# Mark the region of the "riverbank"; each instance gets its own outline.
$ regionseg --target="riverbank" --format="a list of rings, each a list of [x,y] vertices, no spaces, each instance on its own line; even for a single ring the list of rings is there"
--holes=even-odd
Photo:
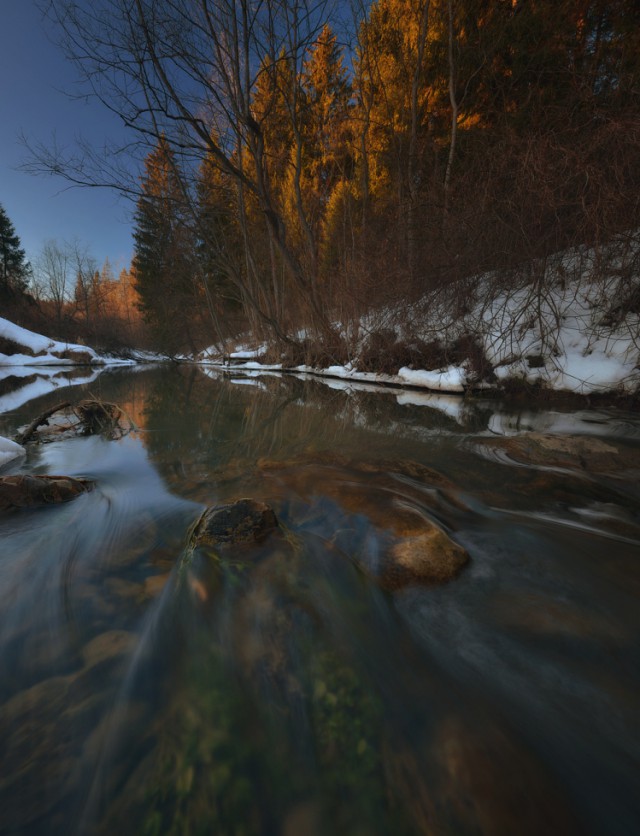
[[[195,361],[235,370],[304,372],[349,381],[424,389],[439,392],[533,398],[545,401],[573,396],[635,403],[640,392],[640,289],[634,259],[635,247],[611,244],[605,251],[578,247],[514,271],[472,277],[425,293],[419,300],[367,312],[354,320],[334,322],[334,333],[320,338],[302,330],[283,346],[246,340],[226,345],[224,353],[213,347],[200,352]]]
[[[333,322],[333,333],[322,336],[300,329],[284,343],[260,342],[244,337],[176,359],[236,375],[288,373],[318,376],[348,387],[358,384],[453,394],[553,403],[637,406],[640,398],[640,287],[633,260],[634,248],[612,245],[605,252],[576,248],[511,274],[487,274],[430,291],[416,301],[367,312],[356,319]],[[89,347],[56,342],[0,319],[0,397],[29,377],[34,392],[44,385],[56,386],[56,375],[67,375],[69,366],[83,366],[95,376],[97,368],[169,359],[133,350],[126,358],[101,355]],[[62,365],[67,371],[50,371]],[[0,411],[10,408],[0,402]]]

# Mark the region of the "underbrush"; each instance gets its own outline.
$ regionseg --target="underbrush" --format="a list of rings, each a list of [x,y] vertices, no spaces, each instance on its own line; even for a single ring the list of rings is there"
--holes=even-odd
[[[393,329],[384,329],[373,333],[366,339],[357,361],[357,368],[362,371],[393,375],[398,373],[401,368],[405,367],[430,371],[435,370],[442,370],[452,365],[466,365],[472,381],[496,381],[493,368],[478,340],[472,334],[466,334],[447,345],[438,340],[426,341],[422,339],[404,340],[398,339]]]
[[[281,363],[284,368],[294,368],[298,366],[306,365],[314,368],[323,369],[333,365],[346,365],[350,360],[348,344],[338,334],[334,333],[317,339],[306,338],[298,341],[292,341],[272,347],[260,358],[261,362],[272,363]]]

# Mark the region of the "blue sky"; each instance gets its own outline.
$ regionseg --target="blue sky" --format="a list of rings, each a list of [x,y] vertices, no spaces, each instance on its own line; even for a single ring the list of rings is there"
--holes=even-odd
[[[35,0],[2,0],[2,21],[0,27],[0,201],[12,222],[30,261],[35,260],[45,240],[52,238],[60,242],[77,239],[87,247],[101,266],[107,256],[115,268],[128,267],[132,252],[131,223],[131,205],[109,190],[80,188],[69,189],[65,181],[58,178],[31,175],[16,170],[28,154],[18,139],[22,131],[31,141],[49,143],[54,133],[60,143],[71,145],[77,135],[82,135],[100,142],[105,137],[117,137],[122,130],[119,120],[99,104],[70,99],[66,92],[72,92],[76,78],[74,69],[66,60],[61,50],[49,38]]]

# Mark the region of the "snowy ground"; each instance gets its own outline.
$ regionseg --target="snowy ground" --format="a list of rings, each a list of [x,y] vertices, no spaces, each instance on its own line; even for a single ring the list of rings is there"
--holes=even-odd
[[[640,393],[640,316],[631,305],[613,317],[617,305],[639,290],[633,262],[639,247],[634,245],[616,252],[612,246],[604,268],[601,254],[582,248],[548,259],[543,265],[528,265],[527,274],[511,279],[508,286],[501,289],[496,276],[485,276],[425,297],[417,304],[372,312],[360,320],[350,338],[353,359],[350,363],[319,369],[300,366],[287,370],[317,374],[346,381],[414,387],[436,392],[462,393],[471,389],[499,389],[509,380],[543,387],[547,389],[587,395],[603,391],[620,395]],[[378,374],[359,370],[358,359],[368,336],[384,331],[409,344],[417,339],[450,347],[459,337],[472,335],[493,369],[494,380],[478,380],[470,362],[438,368],[400,367],[395,374]],[[282,369],[282,365],[262,365],[257,358],[264,352],[265,346],[239,345],[223,357],[213,348],[203,351],[196,359],[201,363],[247,371]]]
[[[13,343],[13,350],[11,354],[0,353],[0,367],[11,366],[71,365],[84,364],[103,364],[104,362],[94,350],[85,346],[56,341],[33,332],[12,323],[4,318],[0,318],[0,338]]]

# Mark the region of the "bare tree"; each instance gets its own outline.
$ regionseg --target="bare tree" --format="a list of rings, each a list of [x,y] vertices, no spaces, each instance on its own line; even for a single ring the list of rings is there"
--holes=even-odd
[[[65,307],[71,298],[73,288],[72,267],[72,260],[69,248],[65,245],[59,245],[54,239],[49,239],[44,244],[41,252],[36,261],[34,275],[34,283],[40,297],[51,302],[53,306],[58,332],[61,331]]]
[[[162,134],[175,153],[183,174],[184,201],[192,201],[194,173],[207,155],[262,212],[272,240],[299,295],[307,301],[310,316],[320,330],[329,329],[328,317],[316,294],[315,277],[292,245],[292,238],[270,182],[261,127],[252,111],[252,93],[265,56],[277,57],[283,52],[298,67],[327,18],[327,0],[104,0],[88,3],[72,0],[46,0],[46,11],[59,27],[67,54],[77,65],[92,94],[119,115],[137,139],[128,145],[98,154],[86,146],[67,156],[58,149],[35,148],[35,169],[62,174],[79,184],[115,186],[132,195],[138,191],[135,174],[125,163],[132,153],[141,160]],[[269,309],[251,287],[242,287],[243,295],[268,324],[270,319]]]

